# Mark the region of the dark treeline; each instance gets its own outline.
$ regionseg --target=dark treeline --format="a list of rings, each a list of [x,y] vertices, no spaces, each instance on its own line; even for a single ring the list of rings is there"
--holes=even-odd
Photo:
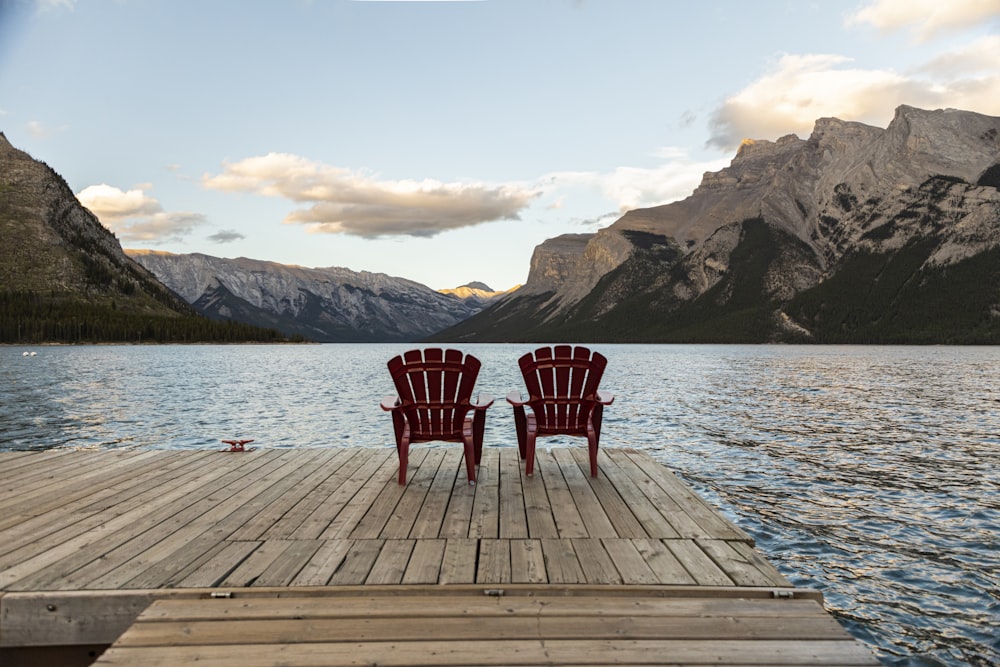
[[[112,300],[108,305],[89,303],[74,297],[62,297],[52,294],[44,295],[33,292],[0,292],[0,343],[104,343],[285,342],[290,339],[278,331],[230,321],[216,321],[193,315],[168,315],[127,312]],[[291,341],[302,342],[302,337],[294,337]]]

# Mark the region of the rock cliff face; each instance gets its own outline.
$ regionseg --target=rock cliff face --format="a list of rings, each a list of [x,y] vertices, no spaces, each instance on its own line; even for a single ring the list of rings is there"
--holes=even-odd
[[[107,318],[110,314],[87,309],[114,308],[116,323],[125,326],[123,318],[130,314],[162,317],[193,316],[193,311],[162,285],[147,271],[126,256],[117,239],[94,215],[80,204],[64,179],[46,164],[17,149],[0,132],[0,286],[0,294],[26,296],[54,312],[76,312],[77,317],[92,319]]]
[[[491,337],[491,318],[502,312],[514,312],[526,339],[688,340],[727,330],[726,340],[827,340],[886,339],[892,326],[876,310],[913,312],[909,299],[927,300],[930,286],[941,291],[1000,246],[1000,118],[953,109],[928,111],[901,105],[887,129],[830,118],[818,119],[808,140],[789,135],[775,141],[744,141],[728,168],[706,175],[690,197],[668,205],[631,211],[597,235],[549,240],[537,248],[526,286],[453,332],[466,340]],[[859,263],[899,273],[896,294],[886,302],[854,293],[855,304],[837,296],[837,317],[850,318],[851,309],[864,313],[865,325],[831,321],[831,289],[860,289],[844,271],[860,271]],[[995,287],[979,306],[991,332],[997,326],[992,310],[1000,299]],[[968,287],[978,294],[988,293],[985,283]],[[872,295],[892,281],[864,288]],[[919,341],[939,342],[929,330]]]
[[[243,258],[225,259],[199,254],[180,255],[144,250],[127,250],[129,254],[200,312],[216,319],[232,319],[275,328],[287,334],[299,334],[317,342],[379,342],[414,341],[455,324],[482,309],[482,303],[439,293],[419,283],[378,273],[354,272],[344,268],[305,268]]]

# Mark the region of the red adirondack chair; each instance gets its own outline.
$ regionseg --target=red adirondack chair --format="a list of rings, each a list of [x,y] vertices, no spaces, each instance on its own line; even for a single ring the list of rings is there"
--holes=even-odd
[[[559,345],[554,347],[543,347],[522,356],[518,361],[528,394],[527,399],[522,399],[520,392],[510,392],[506,398],[513,408],[520,455],[526,461],[525,470],[528,477],[533,474],[536,438],[540,436],[568,435],[586,437],[588,441],[591,476],[598,477],[597,457],[604,406],[613,403],[614,395],[597,390],[608,360],[603,355],[581,346]],[[526,413],[525,406],[531,407],[531,411]]]
[[[411,350],[390,360],[387,365],[398,395],[386,397],[381,404],[382,409],[392,413],[395,436],[400,465],[398,483],[405,484],[410,443],[436,441],[463,442],[469,484],[476,483],[476,467],[481,459],[486,410],[493,404],[493,397],[483,393],[473,402],[472,394],[481,364],[479,360],[458,350],[431,348],[424,350]]]

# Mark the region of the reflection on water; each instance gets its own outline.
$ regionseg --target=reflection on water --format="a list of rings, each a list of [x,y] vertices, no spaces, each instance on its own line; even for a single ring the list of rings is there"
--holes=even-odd
[[[999,348],[720,346],[600,346],[610,363],[603,385],[618,397],[606,414],[602,446],[641,447],[680,475],[754,536],[760,549],[797,585],[822,589],[828,608],[887,665],[983,665],[1000,663],[1000,577],[997,558],[1000,524]],[[46,347],[25,358],[21,348],[0,348],[0,449],[140,447],[217,448],[222,438],[254,438],[261,447],[390,446],[391,420],[377,407],[380,398],[393,392],[384,362],[407,347],[383,345],[276,346]],[[487,446],[514,446],[513,421],[503,396],[520,385],[516,359],[530,347],[516,345],[469,345],[485,364],[477,388],[500,400],[487,416]]]

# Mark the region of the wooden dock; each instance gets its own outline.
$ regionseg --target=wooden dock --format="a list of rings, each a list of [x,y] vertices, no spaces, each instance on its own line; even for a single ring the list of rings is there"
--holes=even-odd
[[[535,477],[525,477],[514,447],[486,449],[476,486],[467,485],[459,447],[423,447],[412,450],[408,485],[397,486],[395,450],[390,448],[269,449],[243,453],[148,450],[0,452],[0,657],[6,666],[27,647],[80,646],[103,654],[97,664],[164,665],[197,661],[210,665],[469,664],[760,664],[875,665],[874,657],[823,610],[819,592],[795,588],[753,548],[753,540],[646,454],[621,448],[601,451],[599,478],[589,478],[585,448],[539,449]]]

